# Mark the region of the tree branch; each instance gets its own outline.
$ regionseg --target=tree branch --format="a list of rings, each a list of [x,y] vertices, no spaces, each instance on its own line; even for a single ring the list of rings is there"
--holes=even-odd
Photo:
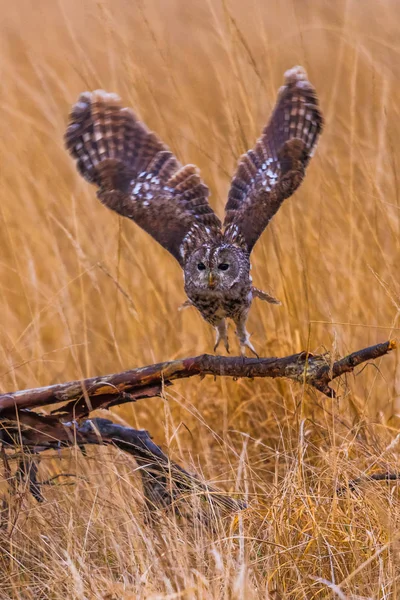
[[[86,419],[77,423],[76,419],[86,417],[93,410],[160,395],[164,386],[172,385],[173,381],[194,376],[212,375],[239,378],[272,377],[285,377],[300,383],[309,385],[329,396],[334,396],[334,392],[329,386],[330,382],[345,373],[353,371],[358,365],[385,355],[396,347],[396,341],[388,341],[353,353],[337,361],[331,361],[328,355],[314,355],[305,352],[281,358],[248,358],[205,355],[152,365],[124,372],[0,395],[0,440],[3,450],[3,462],[7,460],[3,448],[23,449],[25,453],[19,467],[18,476],[28,480],[30,490],[38,500],[42,499],[34,455],[48,449],[77,444],[82,447],[88,444],[112,444],[133,455],[139,465],[146,500],[149,506],[175,506],[177,500],[188,495],[207,500],[206,505],[214,509],[238,510],[245,505],[221,493],[171,461],[153,441],[147,432],[117,425],[106,419]],[[48,415],[39,414],[30,409],[61,403],[65,403]]]
[[[75,422],[62,423],[53,415],[42,415],[29,410],[20,410],[14,419],[1,419],[0,440],[3,444],[3,448],[14,449],[22,446],[26,453],[19,463],[18,476],[20,480],[25,473],[29,483],[29,489],[38,500],[42,502],[41,483],[36,479],[37,471],[34,455],[46,450],[77,445],[102,444],[113,445],[132,455],[138,464],[147,505],[151,509],[172,506],[176,507],[178,500],[190,496],[204,501],[215,510],[224,511],[236,511],[244,508],[246,504],[230,497],[196,477],[177,464],[169,460],[168,456],[153,442],[148,432],[118,425],[107,419],[99,418],[83,420],[79,425]],[[180,504],[179,511],[183,508]]]
[[[164,386],[172,385],[173,381],[198,375],[203,376],[208,375],[241,378],[267,377],[272,378],[288,378],[297,382],[310,385],[328,396],[336,395],[328,385],[343,374],[353,371],[355,367],[369,360],[375,360],[396,348],[396,342],[391,340],[355,352],[339,360],[332,362],[329,355],[314,355],[304,352],[281,358],[250,358],[215,356],[206,354],[190,358],[156,364],[115,374],[106,375],[39,388],[19,391],[0,395],[0,417],[7,416],[8,410],[33,408],[60,403],[68,403],[53,412],[59,416],[67,418],[77,418],[86,416],[93,410],[160,395]]]
[[[382,481],[387,482],[396,481],[400,480],[400,473],[393,473],[388,472],[384,473],[374,473],[369,475],[365,475],[348,481],[349,484],[338,487],[336,491],[338,496],[343,496],[347,490],[352,491],[356,491],[357,487],[365,483],[373,481]]]

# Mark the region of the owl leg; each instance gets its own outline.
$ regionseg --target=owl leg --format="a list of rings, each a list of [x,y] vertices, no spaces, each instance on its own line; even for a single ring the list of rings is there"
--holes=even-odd
[[[236,334],[239,340],[240,346],[240,354],[244,357],[246,353],[246,347],[258,358],[260,358],[250,341],[250,335],[246,329],[247,313],[243,313],[238,319],[235,319],[236,329]]]
[[[214,348],[214,352],[216,351],[221,341],[222,341],[224,345],[227,352],[229,353],[229,343],[228,339],[227,330],[226,320],[222,319],[215,328],[217,333],[216,338],[216,340]]]

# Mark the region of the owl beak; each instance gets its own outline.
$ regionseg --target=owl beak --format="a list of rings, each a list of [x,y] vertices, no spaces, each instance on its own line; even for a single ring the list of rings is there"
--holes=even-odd
[[[208,282],[209,288],[211,289],[215,288],[216,282],[216,280],[213,274],[211,272],[209,273]]]

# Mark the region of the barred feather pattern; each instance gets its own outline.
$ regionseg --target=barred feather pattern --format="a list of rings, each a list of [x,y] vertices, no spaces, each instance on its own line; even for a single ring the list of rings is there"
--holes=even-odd
[[[239,161],[236,173],[232,181],[227,203],[224,225],[224,238],[228,242],[246,246],[249,253],[265,228],[284,200],[293,194],[303,180],[306,168],[313,154],[323,126],[323,120],[315,90],[308,80],[305,70],[301,67],[295,67],[285,73],[285,85],[279,90],[277,102],[269,122],[253,149],[244,154]]]
[[[234,321],[242,355],[247,349],[256,354],[245,326],[254,297],[270,302],[277,302],[271,295],[253,287],[250,272],[250,252],[270,220],[285,199],[291,195],[301,183],[321,132],[323,123],[315,91],[302,67],[296,67],[285,74],[285,85],[281,89],[271,118],[254,148],[241,157],[229,191],[223,234],[220,222],[208,203],[209,191],[194,165],[183,166],[157,136],[146,128],[130,109],[122,107],[118,96],[99,90],[82,94],[72,109],[69,125],[65,135],[66,146],[74,159],[79,173],[88,181],[98,187],[98,197],[107,207],[133,220],[173,255],[182,266],[188,303],[196,307],[206,321],[213,325],[217,332],[215,350],[221,342],[229,352],[226,318]]]
[[[208,202],[209,190],[201,179],[197,168],[193,165],[182,166],[166,145],[137,118],[132,110],[122,107],[119,96],[99,90],[81,94],[77,103],[73,106],[65,138],[66,147],[75,160],[78,171],[86,180],[98,186],[98,197],[107,206],[118,213],[133,220],[170,252],[183,266],[187,256],[194,248],[210,239],[214,241],[221,238],[221,224]]]

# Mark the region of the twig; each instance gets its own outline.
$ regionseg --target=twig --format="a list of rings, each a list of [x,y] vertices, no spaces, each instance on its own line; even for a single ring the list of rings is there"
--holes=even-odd
[[[37,501],[41,503],[44,499],[41,493],[40,487],[42,484],[38,482],[37,475],[38,471],[38,467],[34,457],[33,457],[26,454],[20,459],[18,469],[16,475],[17,480],[19,480],[23,482],[27,480],[29,485],[29,491]]]
[[[344,495],[347,490],[351,491],[355,491],[359,485],[361,485],[364,483],[372,481],[383,481],[387,482],[400,480],[400,473],[392,473],[388,472],[386,473],[377,473],[366,475],[360,477],[349,481],[348,485],[344,485],[337,488],[337,492],[338,496]]]

